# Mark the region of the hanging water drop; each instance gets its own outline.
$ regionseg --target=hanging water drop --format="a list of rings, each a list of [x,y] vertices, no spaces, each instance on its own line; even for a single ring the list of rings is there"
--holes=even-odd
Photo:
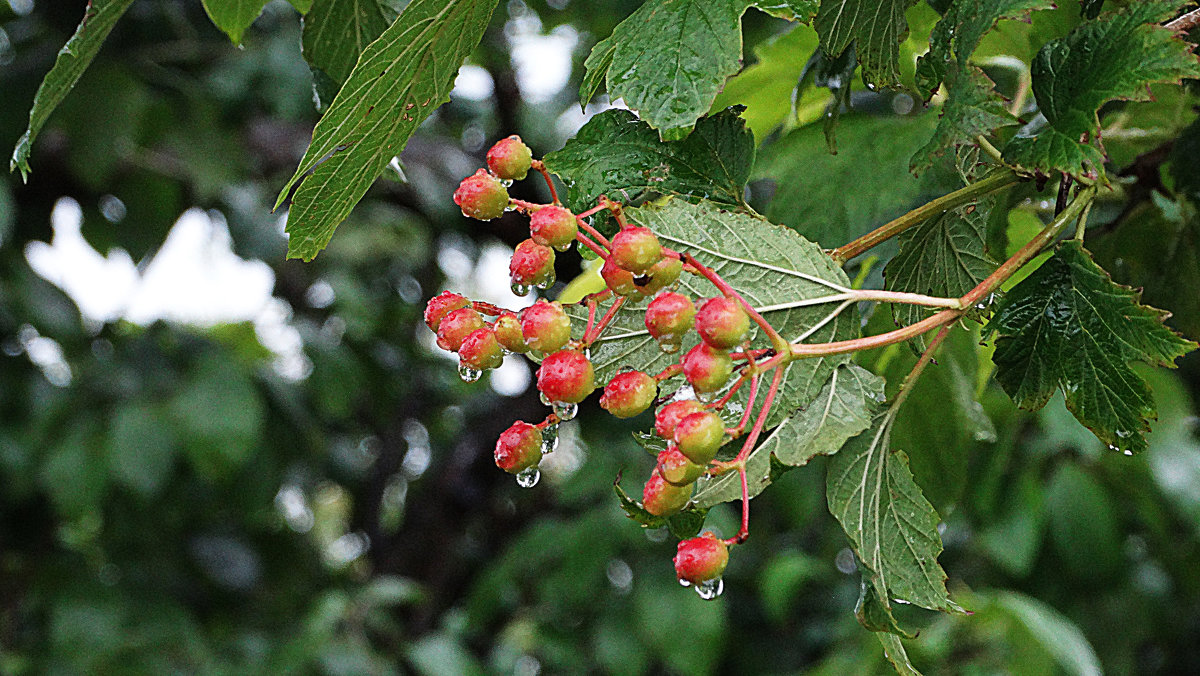
[[[680,578],[678,581],[681,586],[685,588],[693,586],[692,585],[692,583],[688,580]]]
[[[534,285],[536,289],[544,290],[548,288],[554,284],[555,280],[554,276],[550,276],[538,282]]]
[[[539,398],[542,404],[547,406],[551,406],[551,401],[547,395],[543,392],[539,392]]]
[[[478,381],[482,375],[482,370],[472,368],[464,364],[460,364],[458,370],[459,374],[463,381],[470,383]]]
[[[577,404],[564,402],[553,402],[552,406],[554,414],[558,417],[560,421],[567,421],[571,420],[577,415],[578,409]]]
[[[722,577],[705,581],[696,585],[695,590],[699,597],[704,600],[711,600],[715,599],[723,593],[724,586]]]
[[[517,485],[523,488],[532,488],[539,482],[541,475],[537,467],[531,467],[519,472],[516,476]]]
[[[681,342],[677,341],[667,340],[658,340],[658,345],[661,351],[668,354],[672,354],[679,351],[681,347]]]
[[[543,455],[551,453],[556,450],[559,444],[558,425],[547,425],[542,431],[542,437],[541,450]]]
[[[510,287],[513,294],[519,296],[524,296],[528,294],[531,288],[527,285],[517,283],[513,283]]]

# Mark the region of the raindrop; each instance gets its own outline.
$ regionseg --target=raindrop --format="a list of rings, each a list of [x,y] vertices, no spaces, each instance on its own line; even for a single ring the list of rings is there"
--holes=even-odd
[[[691,582],[685,579],[680,578],[678,581],[681,586],[686,588],[692,586]]]
[[[699,597],[704,600],[714,600],[723,593],[724,586],[722,577],[705,581],[696,585],[695,590]]]
[[[539,399],[543,405],[550,406],[551,402],[547,395],[543,392],[539,392]]]
[[[661,351],[668,354],[672,354],[678,352],[681,347],[681,342],[669,340],[659,340],[658,345]]]
[[[553,247],[556,250],[560,252],[565,252],[571,247],[573,240],[564,243],[560,245]]]
[[[867,88],[871,91],[876,91],[877,87],[874,83],[867,83]]]
[[[513,182],[513,180],[509,179],[500,179],[500,183],[505,187],[507,188],[512,186]]]
[[[1134,455],[1133,451],[1129,449],[1125,449],[1122,453],[1126,456],[1130,456]]]
[[[476,382],[482,376],[482,371],[478,369],[474,369],[464,364],[460,364],[458,370],[459,374],[463,381],[470,383]]]
[[[537,467],[531,467],[522,471],[516,475],[516,481],[518,485],[523,488],[532,488],[539,482],[541,475]]]
[[[554,276],[551,275],[536,283],[535,286],[538,289],[543,290],[548,288],[554,284],[555,280]]]
[[[715,400],[719,393],[717,392],[695,392],[696,399],[704,403],[709,403]]]
[[[556,450],[559,444],[558,425],[547,425],[542,431],[542,439],[541,450],[543,454],[548,454]]]
[[[524,296],[528,294],[531,287],[527,285],[517,283],[513,283],[510,287],[513,294],[519,296]]]
[[[577,404],[565,402],[553,402],[552,406],[554,414],[558,417],[560,421],[567,421],[571,420],[577,415],[578,409]]]

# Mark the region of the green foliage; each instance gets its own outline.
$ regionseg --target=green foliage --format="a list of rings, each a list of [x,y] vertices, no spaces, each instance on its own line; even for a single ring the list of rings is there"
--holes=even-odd
[[[258,17],[268,0],[203,0],[203,6],[214,24],[229,36],[230,40],[236,45],[241,43],[243,34]]]
[[[369,44],[379,37],[391,24],[390,12],[377,0],[317,0],[305,16],[302,37],[302,54],[314,73],[315,84],[325,106],[332,101],[337,92],[350,76],[360,56]]]
[[[885,0],[878,2],[863,0],[822,0],[814,24],[819,36],[822,49],[829,55],[841,55],[854,41],[864,82],[873,87],[899,85],[899,43],[904,39],[908,29],[905,13],[917,0]]]

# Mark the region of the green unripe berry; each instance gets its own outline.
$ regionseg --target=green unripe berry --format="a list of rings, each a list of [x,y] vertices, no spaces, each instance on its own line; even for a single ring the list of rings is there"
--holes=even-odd
[[[551,205],[538,210],[532,215],[530,224],[531,236],[535,242],[564,252],[575,239],[578,229],[575,215],[568,209],[555,205]]]
[[[677,258],[665,257],[649,269],[644,278],[635,279],[635,284],[639,284],[639,292],[645,296],[652,296],[667,287],[675,283],[679,278],[682,272],[682,262]]]
[[[661,438],[668,441],[673,441],[675,429],[681,419],[694,413],[705,410],[703,404],[695,400],[684,399],[671,402],[661,407],[657,412],[655,418],[655,433]]]
[[[725,297],[718,297],[707,300],[697,313],[695,319],[696,328],[703,341],[713,347],[726,350],[737,346],[745,339],[750,327],[750,320],[740,303],[736,299]]]
[[[455,192],[453,197],[455,204],[460,206],[464,216],[486,221],[501,216],[509,205],[509,197],[505,186],[494,176],[490,175],[487,171],[480,169],[475,174],[464,179]]]
[[[529,348],[546,353],[557,351],[564,347],[570,339],[571,324],[569,318],[558,303],[554,303],[540,299],[531,306],[524,309],[520,316],[522,335]]]
[[[683,372],[686,379],[697,393],[707,393],[719,391],[728,380],[732,372],[732,360],[726,351],[714,348],[705,343],[701,343],[689,350],[682,360]]]
[[[656,470],[645,484],[643,492],[643,506],[650,513],[657,516],[669,516],[682,510],[690,499],[693,491],[693,483],[685,486],[676,486],[666,481]]]
[[[639,293],[640,289],[635,282],[633,274],[617,265],[611,257],[602,264],[600,273],[607,287],[619,296],[632,296]]]
[[[657,471],[668,483],[678,486],[683,486],[693,483],[704,474],[705,466],[693,462],[679,450],[675,444],[670,444],[667,449],[659,453],[657,457]]]
[[[627,418],[635,416],[646,410],[652,404],[657,392],[657,383],[651,376],[639,371],[629,371],[618,374],[612,378],[606,387],[599,401],[600,405],[610,413],[619,418]]]
[[[725,428],[723,420],[715,412],[707,410],[691,414],[681,419],[675,429],[674,438],[681,453],[694,463],[705,465],[712,461],[724,440]]]
[[[622,230],[615,235],[611,241],[612,249],[610,258],[620,267],[637,275],[643,274],[652,266],[661,260],[663,256],[662,248],[657,237],[646,227],[630,227]]]
[[[521,180],[525,178],[531,166],[532,156],[531,150],[523,142],[519,136],[512,135],[495,143],[486,154],[486,161],[491,172],[501,179],[510,180]]]
[[[516,353],[525,353],[530,349],[523,336],[521,323],[517,315],[511,312],[505,312],[496,319],[493,329],[497,340],[504,349]]]

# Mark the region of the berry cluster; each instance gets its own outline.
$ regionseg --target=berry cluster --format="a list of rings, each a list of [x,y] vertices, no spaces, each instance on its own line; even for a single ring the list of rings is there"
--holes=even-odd
[[[577,242],[605,260],[600,272],[607,288],[584,299],[589,319],[573,339],[572,321],[560,303],[541,299],[517,314],[446,291],[429,301],[424,318],[441,348],[459,353],[461,375],[472,381],[485,370],[499,366],[505,353],[527,353],[540,362],[536,385],[552,412],[540,423],[517,421],[496,441],[495,464],[527,486],[537,482],[537,467],[544,454],[553,450],[556,424],[573,417],[579,404],[598,387],[588,348],[603,334],[625,302],[649,298],[644,313],[645,327],[665,353],[677,353],[689,336],[698,342],[671,366],[654,375],[630,368],[616,374],[604,385],[599,405],[617,418],[635,417],[658,403],[653,431],[667,443],[643,488],[642,505],[652,516],[669,517],[687,506],[700,479],[736,470],[745,474],[744,453],[732,460],[717,461],[717,453],[728,440],[744,436],[761,373],[782,363],[774,349],[750,350],[752,321],[774,333],[720,277],[687,254],[667,249],[650,229],[627,223],[620,205],[601,196],[598,206],[577,215],[560,204],[546,169],[516,135],[497,143],[487,154],[488,167],[463,180],[453,197],[465,216],[487,220],[513,209],[530,216],[530,238],[517,245],[509,266],[513,291],[523,296],[532,287],[545,288],[554,282],[554,254]],[[743,501],[743,527],[736,537],[724,541],[709,533],[680,542],[675,562],[678,579],[707,598],[720,593],[720,578],[728,559],[728,546],[745,540],[748,499]],[[552,204],[534,204],[508,197],[507,184],[525,177],[531,169],[541,173],[550,189]],[[750,404],[738,425],[729,428],[719,412],[745,382],[750,382]],[[681,292],[678,282],[684,272],[708,278],[722,295],[697,300]],[[607,209],[620,227],[610,240],[589,224],[588,216]],[[690,386],[691,399],[678,396],[690,388],[666,388],[677,394],[659,399],[660,384],[681,374]],[[752,446],[761,426],[756,424],[745,446]],[[601,302],[611,302],[606,313],[598,317]]]

